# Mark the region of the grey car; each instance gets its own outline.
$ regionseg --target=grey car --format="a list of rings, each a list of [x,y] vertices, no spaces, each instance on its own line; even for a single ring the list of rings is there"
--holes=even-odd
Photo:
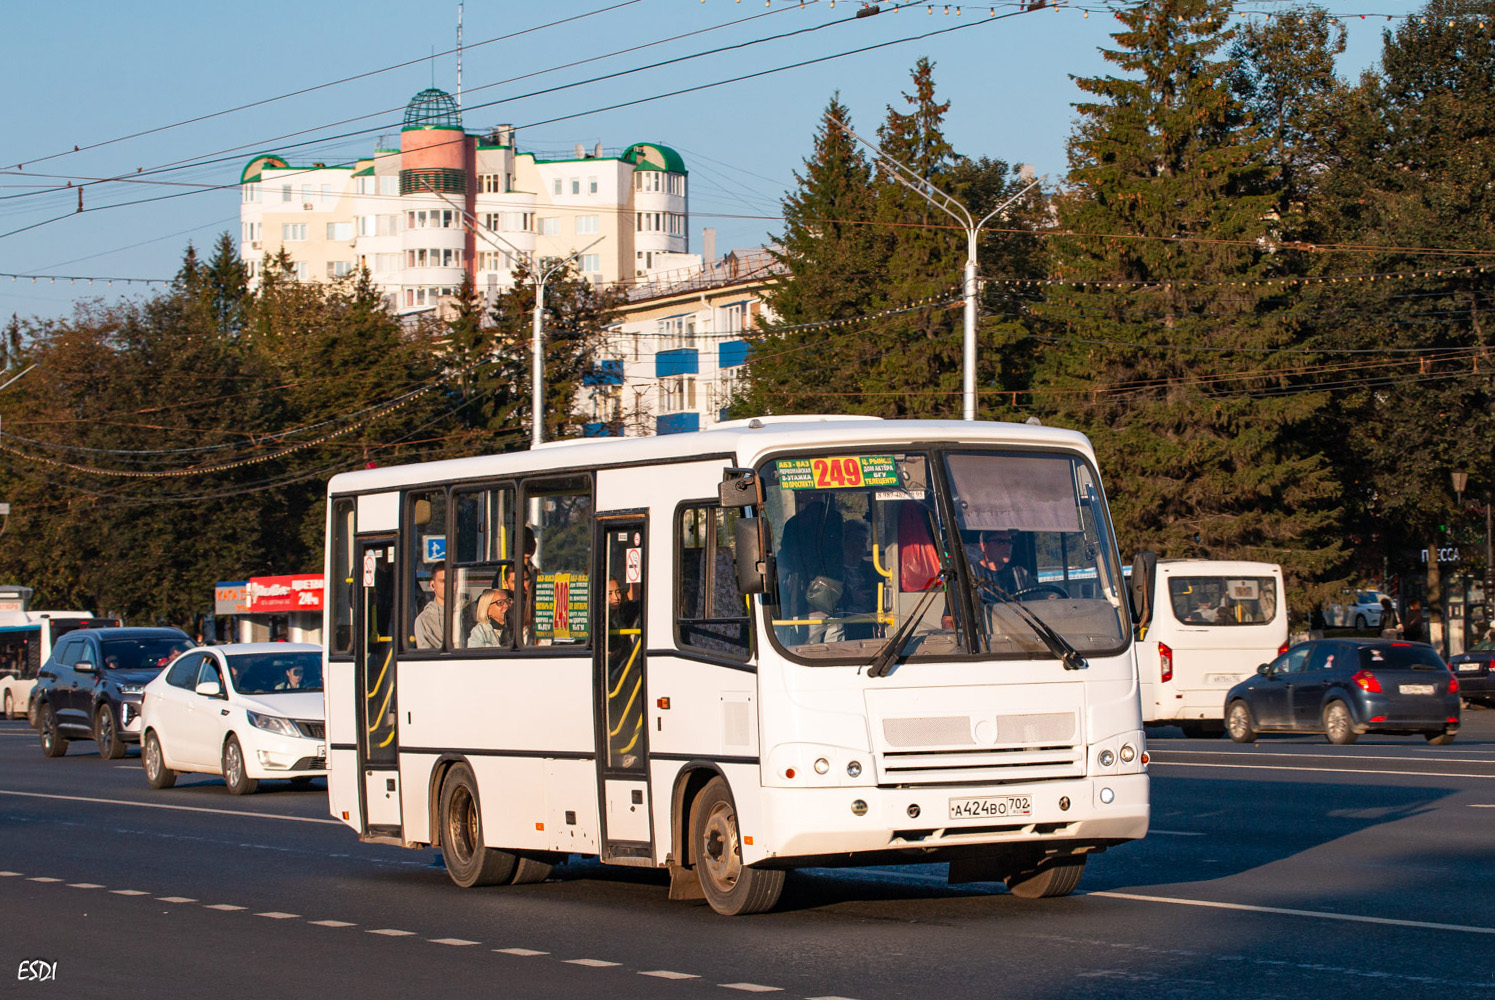
[[[1235,742],[1250,742],[1261,732],[1322,732],[1334,744],[1351,744],[1363,733],[1422,734],[1431,744],[1451,743],[1460,726],[1460,681],[1430,644],[1402,641],[1335,639],[1299,643],[1270,663],[1260,665],[1256,675],[1232,687],[1225,698],[1224,713],[1227,732]]]

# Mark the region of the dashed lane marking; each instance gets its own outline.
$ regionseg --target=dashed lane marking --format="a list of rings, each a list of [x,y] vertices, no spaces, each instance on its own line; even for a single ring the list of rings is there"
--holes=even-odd
[[[470,940],[455,938],[441,938],[439,939],[427,939],[432,943],[457,947],[472,946],[480,944],[480,942]]]
[[[1440,777],[1495,780],[1495,774],[1450,773],[1412,770],[1392,771],[1358,768],[1295,767],[1291,766],[1253,764],[1246,763],[1234,764],[1153,760],[1150,766],[1264,770],[1297,773],[1329,773],[1371,775],[1379,777]]]
[[[696,979],[701,977],[696,975],[665,970],[655,970],[653,971],[643,971],[639,973],[640,975],[670,980]]]
[[[758,984],[741,982],[742,983],[731,983],[717,984],[722,988],[737,990],[747,992],[759,993],[774,992],[781,992],[782,988]]]
[[[614,967],[620,965],[620,963],[603,960],[586,958],[564,960],[566,964],[597,968]]]
[[[31,877],[27,879],[30,881],[42,883],[54,883],[63,881],[62,879],[49,877]]]
[[[317,921],[308,921],[312,925],[333,928],[340,928],[356,926],[354,923],[350,922],[335,920],[319,920]]]
[[[81,883],[72,883],[68,884],[70,887],[82,889],[92,889],[103,888],[101,884],[79,882]]]
[[[1495,927],[1441,923],[1287,908],[1204,900],[1157,896],[1104,890],[1083,893],[1088,896],[1167,904],[1301,917],[1346,922],[1362,923],[1495,936]]]
[[[499,949],[493,949],[494,952],[520,957],[527,957],[546,956],[550,952],[521,948],[503,948]]]
[[[140,896],[149,895],[148,892],[140,890],[130,890],[111,890],[111,894],[116,894],[124,896]]]
[[[267,911],[254,914],[257,916],[276,920],[295,919],[300,918],[299,914],[277,911]]]
[[[0,795],[143,808],[190,812],[325,825],[343,825],[340,821],[328,818],[306,817],[238,810],[217,809],[160,803],[151,803],[135,801],[17,791],[0,789]]]
[[[1400,761],[1424,763],[1458,763],[1481,764],[1495,763],[1495,759],[1482,759],[1469,756],[1401,756],[1366,754],[1348,754],[1301,752],[1287,752],[1258,750],[1244,751],[1149,749],[1154,759],[1160,754],[1166,755],[1183,754],[1193,756],[1221,756],[1241,758],[1282,757],[1297,759],[1322,759],[1378,762],[1387,761]]]
[[[1495,808],[1495,803],[1470,803],[1468,807],[1475,808]]]
[[[244,911],[246,907],[230,904],[206,904],[204,908],[226,912],[239,911]]]
[[[157,900],[176,904],[182,904],[196,902],[197,900],[192,898],[176,896],[168,896],[166,897],[156,897]]]
[[[0,877],[19,877],[23,874],[21,873],[9,871],[0,871]]]
[[[384,928],[386,929],[371,929],[367,933],[384,936],[393,937],[414,936],[415,932],[404,930]]]

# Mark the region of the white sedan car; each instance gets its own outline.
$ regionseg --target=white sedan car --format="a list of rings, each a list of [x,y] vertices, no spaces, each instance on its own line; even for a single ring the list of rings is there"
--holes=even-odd
[[[142,760],[149,784],[157,790],[172,787],[179,772],[221,773],[231,794],[251,794],[263,778],[287,778],[302,784],[327,773],[321,646],[276,642],[203,647],[187,651],[144,688],[141,710]]]

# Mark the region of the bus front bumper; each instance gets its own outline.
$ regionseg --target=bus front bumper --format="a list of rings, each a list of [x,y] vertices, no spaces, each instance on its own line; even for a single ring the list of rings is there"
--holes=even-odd
[[[795,788],[762,788],[762,830],[755,846],[743,843],[744,860],[749,864],[772,860],[1006,844],[1039,843],[1050,840],[1100,844],[1142,838],[1149,825],[1149,779],[1147,773],[1127,773],[1023,785]]]

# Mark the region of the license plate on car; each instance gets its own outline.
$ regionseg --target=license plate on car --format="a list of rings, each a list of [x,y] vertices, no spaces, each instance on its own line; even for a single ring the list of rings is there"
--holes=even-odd
[[[1234,674],[1211,674],[1206,676],[1206,682],[1211,685],[1222,686],[1233,686],[1239,679],[1238,675]]]
[[[1481,668],[1481,664],[1477,662],[1467,662],[1459,664],[1457,668],[1459,672],[1478,672]]]
[[[1399,693],[1409,695],[1430,695],[1435,693],[1435,686],[1431,684],[1404,684],[1399,686]]]
[[[953,798],[949,800],[949,819],[1026,817],[1031,815],[1031,796],[1024,795],[975,798]]]

